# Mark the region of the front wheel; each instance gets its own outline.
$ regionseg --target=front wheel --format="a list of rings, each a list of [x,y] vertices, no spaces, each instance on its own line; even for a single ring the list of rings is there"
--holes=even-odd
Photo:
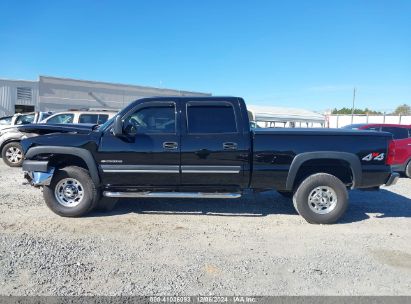
[[[21,167],[24,159],[24,155],[23,150],[19,142],[12,142],[7,144],[3,147],[2,154],[3,161],[9,166],[12,167]]]
[[[48,207],[55,213],[61,216],[68,217],[77,217],[85,215],[96,207],[99,197],[97,190],[87,170],[80,167],[70,166],[58,170],[53,177],[50,185],[43,188],[43,196]]]
[[[293,197],[293,204],[297,211],[307,222],[315,224],[328,224],[335,223],[345,212],[348,206],[348,193],[346,187],[342,181],[336,177],[332,175],[324,173],[317,173],[306,178],[298,187]]]

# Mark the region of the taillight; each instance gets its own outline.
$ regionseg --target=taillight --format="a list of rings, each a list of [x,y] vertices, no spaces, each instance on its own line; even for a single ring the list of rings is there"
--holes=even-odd
[[[395,156],[395,142],[392,140],[390,140],[388,146],[388,150],[386,160],[386,164],[389,165],[393,165]]]

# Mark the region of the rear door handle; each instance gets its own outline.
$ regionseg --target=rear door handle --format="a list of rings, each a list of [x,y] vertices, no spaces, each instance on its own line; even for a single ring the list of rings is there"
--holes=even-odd
[[[223,144],[223,149],[226,150],[237,150],[237,143],[231,142],[226,142],[224,143]]]
[[[174,150],[178,148],[178,143],[176,142],[164,142],[163,144],[163,148],[167,150]]]

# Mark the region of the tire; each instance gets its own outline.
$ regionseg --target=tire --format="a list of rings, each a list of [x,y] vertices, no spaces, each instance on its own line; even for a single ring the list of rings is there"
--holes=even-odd
[[[306,178],[298,187],[293,197],[293,204],[297,212],[308,222],[314,224],[332,224],[339,220],[346,210],[348,206],[348,193],[346,187],[342,181],[336,177],[332,175],[324,173],[317,173]]]
[[[277,191],[280,195],[286,198],[287,198],[291,199],[293,196],[293,192],[289,191]]]
[[[411,178],[411,160],[410,160],[407,165],[405,171],[406,176],[409,178]]]
[[[64,217],[79,217],[84,215],[91,211],[96,207],[99,200],[99,194],[87,170],[83,168],[74,166],[69,166],[58,170],[54,175],[49,186],[45,186],[43,189],[43,196],[48,207],[55,213]]]
[[[12,142],[5,145],[2,150],[2,157],[5,164],[11,167],[21,167],[24,160],[24,155],[22,147],[19,142]]]

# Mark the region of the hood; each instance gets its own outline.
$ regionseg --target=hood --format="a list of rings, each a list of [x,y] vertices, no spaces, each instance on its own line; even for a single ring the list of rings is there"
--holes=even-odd
[[[97,125],[93,124],[45,124],[39,123],[41,124],[30,124],[19,126],[18,130],[24,133],[34,133],[40,135],[55,133],[73,133],[86,134],[92,131]]]
[[[16,131],[18,127],[16,125],[12,125],[10,126],[9,126],[5,128],[0,129],[0,136],[8,132]]]

